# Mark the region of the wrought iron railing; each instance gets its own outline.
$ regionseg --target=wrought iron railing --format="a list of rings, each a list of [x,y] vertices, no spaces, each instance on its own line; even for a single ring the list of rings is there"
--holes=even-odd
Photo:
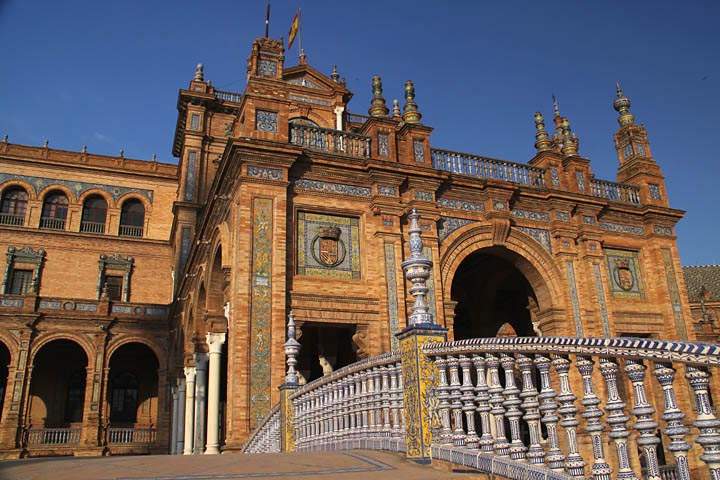
[[[105,232],[105,223],[85,221],[82,221],[80,227],[80,232],[91,233],[101,233],[101,234]]]
[[[119,236],[136,237],[143,237],[143,226],[124,225],[120,225],[119,230]]]
[[[220,100],[232,102],[237,103],[241,103],[242,101],[243,95],[239,93],[225,91],[215,90],[215,98]]]
[[[7,225],[22,226],[24,223],[24,215],[6,214],[0,214],[0,224]]]
[[[640,189],[638,186],[613,182],[605,180],[591,179],[590,183],[592,195],[597,197],[604,198],[614,201],[629,203],[637,205],[640,205]]]
[[[482,178],[500,180],[518,184],[541,188],[545,186],[544,169],[528,165],[484,157],[463,153],[437,149],[430,149],[434,168],[448,172]]]
[[[62,218],[46,217],[41,217],[40,222],[40,228],[58,230],[65,230],[66,219]]]
[[[79,427],[67,427],[65,428],[33,428],[26,430],[25,444],[29,447],[55,445],[53,446],[74,445],[79,443],[81,430]]]
[[[290,142],[295,145],[301,146],[310,149],[363,158],[368,158],[370,155],[370,138],[365,136],[342,131],[302,125],[294,125],[290,124]]]
[[[107,431],[107,442],[111,445],[120,445],[137,444],[148,445],[155,442],[157,433],[155,427],[109,427]]]

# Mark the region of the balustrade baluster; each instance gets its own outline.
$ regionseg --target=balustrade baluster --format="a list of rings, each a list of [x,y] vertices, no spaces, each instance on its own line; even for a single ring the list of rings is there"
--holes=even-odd
[[[467,434],[464,440],[466,446],[473,449],[477,449],[479,441],[475,428],[475,419],[474,388],[471,377],[471,368],[472,364],[471,359],[464,355],[459,355],[459,361],[462,372],[462,384],[461,389],[462,395],[461,399],[463,403],[462,409],[465,415]]]
[[[369,403],[369,399],[371,394],[369,376],[367,371],[361,371],[362,393],[362,397],[361,401],[362,409],[362,420],[363,428],[362,426],[363,436],[367,437],[370,431],[371,427],[370,420]]]
[[[720,480],[720,434],[720,422],[713,413],[709,395],[709,373],[705,368],[688,365],[685,375],[692,389],[695,400],[696,418],[693,424],[700,432],[695,441],[703,447],[704,451],[700,457],[708,466],[712,480]]]
[[[399,365],[393,362],[390,367],[390,381],[391,401],[392,423],[392,431],[391,436],[395,437],[399,437],[402,433],[400,422],[400,417],[401,397],[402,391],[398,381]]]
[[[583,386],[583,398],[580,403],[585,407],[582,415],[586,420],[586,430],[590,433],[594,460],[591,468],[591,472],[595,480],[610,480],[611,469],[604,457],[604,452],[602,436],[603,427],[601,423],[602,412],[598,407],[600,400],[595,393],[592,384],[592,375],[594,364],[593,360],[589,357],[585,356],[578,356],[576,362],[576,366],[582,378]]]
[[[375,415],[375,428],[374,432],[376,436],[381,434],[384,421],[383,417],[382,402],[381,373],[379,367],[374,367],[373,370],[374,390],[373,403],[373,407]]]
[[[499,367],[500,363],[497,357],[489,353],[486,357],[486,364],[488,368],[488,391],[490,395],[489,402],[491,406],[491,410],[495,423],[495,433],[494,446],[495,454],[502,457],[508,457],[510,445],[507,439],[505,431],[504,420],[505,409],[503,406],[503,388],[500,382],[499,375]]]
[[[541,443],[542,434],[540,424],[540,417],[538,391],[533,382],[533,361],[530,357],[520,354],[517,358],[517,365],[521,373],[522,383],[523,387],[519,397],[523,400],[521,405],[525,413],[523,417],[527,424],[529,430],[530,444],[527,451],[527,457],[529,462],[533,464],[543,464],[545,453]]]
[[[629,460],[628,445],[627,441],[629,434],[626,423],[630,418],[624,413],[625,404],[619,395],[617,373],[618,375],[619,368],[615,360],[604,357],[600,359],[600,370],[606,384],[608,397],[605,409],[607,412],[607,422],[610,426],[609,437],[614,440],[618,462],[618,471],[616,476],[618,480],[637,480],[636,474],[632,471]]]
[[[569,382],[569,376],[570,362],[568,358],[564,356],[556,356],[552,362],[558,375],[560,382],[560,394],[557,398],[560,404],[558,411],[561,416],[560,425],[565,429],[568,440],[568,454],[565,460],[565,468],[568,474],[574,477],[584,477],[584,472],[585,462],[579,453],[577,441],[577,427],[579,423],[576,417],[577,411],[575,404],[576,397],[571,390]]]
[[[654,374],[663,390],[664,404],[664,410],[662,417],[666,424],[665,432],[671,441],[667,448],[672,452],[675,459],[676,466],[676,470],[679,476],[679,480],[690,480],[690,474],[687,453],[690,449],[690,446],[685,439],[686,435],[689,433],[689,429],[685,426],[683,421],[685,416],[678,407],[673,385],[673,381],[675,376],[675,371],[670,363],[655,362],[655,367]]]
[[[563,471],[565,458],[559,446],[559,440],[557,426],[559,418],[557,414],[558,405],[555,399],[557,395],[552,387],[550,377],[550,367],[551,363],[549,358],[543,355],[536,355],[534,362],[539,371],[540,377],[541,389],[539,395],[540,402],[539,411],[543,414],[541,421],[546,427],[549,446],[546,455],[545,459],[550,469],[557,471]]]
[[[626,359],[625,364],[625,370],[633,386],[633,391],[634,405],[631,413],[637,418],[634,426],[640,433],[637,442],[645,457],[647,472],[646,480],[660,480],[659,464],[657,456],[657,445],[661,440],[656,436],[656,432],[658,425],[653,418],[655,410],[649,403],[646,395],[644,383],[646,366],[640,360],[630,359]]]
[[[453,427],[452,440],[454,445],[459,446],[464,445],[465,432],[463,428],[462,413],[461,391],[460,389],[461,385],[459,377],[459,362],[457,358],[453,356],[448,356],[448,365],[450,376],[450,393]]]
[[[508,419],[510,427],[511,440],[510,445],[510,457],[514,460],[524,460],[527,448],[523,443],[520,437],[520,420],[522,413],[518,407],[521,403],[519,396],[520,391],[516,386],[514,367],[515,361],[513,357],[506,354],[502,354],[500,360],[505,376],[505,387],[503,394],[505,399],[503,403],[505,407],[506,411],[505,415]]]
[[[476,372],[475,400],[477,404],[476,410],[479,414],[482,433],[478,443],[481,451],[488,452],[492,452],[494,440],[491,432],[490,417],[489,413],[491,409],[489,402],[488,387],[486,381],[485,359],[481,355],[473,354],[473,362]]]
[[[382,366],[380,367],[381,379],[382,404],[383,420],[383,428],[382,435],[387,436],[391,429],[390,409],[391,407],[391,396],[389,372],[390,367]]]
[[[452,432],[450,424],[450,407],[449,398],[450,398],[446,367],[448,360],[442,356],[437,356],[435,362],[435,364],[439,374],[438,377],[437,395],[438,403],[438,408],[441,422],[440,443],[444,445],[452,445]]]
[[[363,423],[362,404],[362,385],[361,376],[359,372],[354,374],[356,398],[355,406],[356,428],[354,432],[355,437],[361,436],[361,431],[362,433],[364,427]]]

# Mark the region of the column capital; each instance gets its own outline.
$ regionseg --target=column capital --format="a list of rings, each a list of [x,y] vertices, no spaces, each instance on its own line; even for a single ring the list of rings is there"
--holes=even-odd
[[[226,342],[226,333],[215,333],[211,332],[206,334],[206,341],[209,347],[209,354],[220,354],[222,349],[222,345]]]
[[[186,381],[187,382],[194,382],[196,374],[196,367],[192,366],[187,366],[189,367],[184,367],[184,373]]]

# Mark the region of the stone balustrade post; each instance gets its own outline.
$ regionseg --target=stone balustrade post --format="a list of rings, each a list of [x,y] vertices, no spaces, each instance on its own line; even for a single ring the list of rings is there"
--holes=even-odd
[[[521,401],[519,397],[520,390],[516,387],[514,367],[515,361],[512,356],[502,353],[500,361],[505,374],[505,388],[503,392],[504,399],[503,404],[507,410],[505,415],[508,419],[510,427],[511,440],[510,447],[510,457],[514,460],[524,460],[527,449],[520,438],[520,420],[522,413],[519,408]]]
[[[704,367],[687,366],[686,377],[691,387],[695,401],[696,418],[693,424],[700,432],[695,441],[703,447],[704,452],[700,457],[708,466],[712,480],[720,480],[720,436],[718,432],[720,428],[720,422],[714,414],[709,395],[709,383],[710,377],[708,372]]]
[[[582,415],[586,420],[586,431],[591,435],[592,449],[594,460],[591,468],[591,472],[595,480],[610,480],[611,469],[604,457],[603,439],[602,438],[603,427],[601,421],[602,413],[598,406],[600,404],[600,400],[595,393],[592,384],[592,375],[594,364],[591,358],[586,356],[578,356],[576,362],[576,366],[581,376],[583,385],[583,398],[581,402],[585,409]]]
[[[520,394],[522,401],[522,407],[525,413],[523,417],[528,426],[530,444],[528,448],[527,454],[528,461],[533,464],[542,464],[545,456],[545,451],[540,443],[542,436],[540,424],[540,417],[538,392],[533,382],[532,376],[533,370],[533,360],[529,357],[525,355],[518,355],[516,363],[521,373],[522,385],[522,390]]]
[[[486,357],[486,364],[488,368],[488,390],[490,397],[489,401],[494,422],[494,442],[493,446],[496,455],[503,457],[508,457],[510,445],[506,437],[504,420],[505,418],[505,409],[503,405],[503,388],[500,382],[499,371],[500,362],[495,355],[489,354]]]
[[[534,362],[540,375],[541,391],[540,389],[539,398],[541,402],[539,409],[542,414],[541,422],[546,426],[548,441],[548,447],[545,459],[549,468],[555,471],[563,471],[565,458],[559,445],[559,439],[557,427],[558,421],[558,405],[555,399],[557,395],[552,386],[550,375],[551,360],[546,356],[542,355],[536,355]]]
[[[690,480],[690,472],[688,458],[688,453],[690,446],[686,440],[689,430],[684,423],[685,416],[678,406],[677,400],[673,385],[673,381],[675,377],[675,371],[670,363],[655,362],[654,374],[663,390],[664,404],[664,411],[661,418],[666,422],[665,433],[670,439],[670,443],[667,448],[672,452],[674,457],[678,475],[678,480]]]
[[[568,474],[574,477],[585,477],[584,468],[586,464],[578,450],[577,433],[577,427],[579,424],[577,417],[577,408],[575,405],[576,397],[571,389],[569,379],[570,361],[566,356],[557,355],[552,362],[559,377],[560,389],[560,393],[557,398],[560,404],[558,411],[561,416],[560,424],[565,430],[568,442],[568,454],[565,459],[565,468]]]
[[[467,434],[464,440],[466,446],[473,449],[478,448],[479,439],[475,429],[475,405],[474,388],[471,377],[471,368],[472,362],[470,358],[464,355],[460,355],[459,358],[460,367],[462,372],[462,384],[461,389],[462,395],[461,399],[463,403],[462,410],[465,415],[465,423],[467,426]]]
[[[464,446],[465,434],[463,428],[463,424],[462,415],[463,417],[461,386],[459,375],[459,362],[457,357],[451,356],[447,356],[450,375],[450,391],[453,430],[452,431],[452,443],[457,446]]]
[[[640,434],[637,442],[645,458],[647,471],[646,480],[661,480],[657,452],[657,446],[661,441],[656,435],[658,425],[653,417],[655,410],[649,403],[645,389],[645,375],[646,367],[641,360],[629,359],[625,359],[625,370],[632,384],[634,404],[632,414],[636,417],[635,428]]]
[[[494,441],[491,429],[491,424],[490,413],[491,408],[489,402],[488,388],[486,378],[487,376],[485,368],[486,367],[485,360],[481,355],[474,354],[472,359],[476,372],[475,398],[477,405],[476,410],[480,417],[480,421],[482,432],[478,443],[481,451],[489,453],[493,451],[493,447]]]

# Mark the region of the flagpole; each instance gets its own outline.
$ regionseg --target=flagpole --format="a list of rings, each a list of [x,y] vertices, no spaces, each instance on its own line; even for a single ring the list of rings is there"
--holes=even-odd
[[[270,10],[270,5],[269,0],[266,0],[266,6],[265,27],[265,38],[269,38],[269,30]]]
[[[298,11],[298,24],[299,28],[298,35],[298,54],[301,55],[303,51],[302,48],[303,29],[302,16],[301,9],[299,6]]]

